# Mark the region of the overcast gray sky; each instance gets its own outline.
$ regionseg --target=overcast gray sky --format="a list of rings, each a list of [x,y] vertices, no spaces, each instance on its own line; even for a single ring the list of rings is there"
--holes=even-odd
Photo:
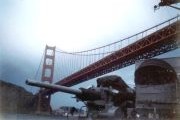
[[[17,85],[24,86],[29,90],[34,90],[34,88],[24,85],[25,79],[34,77],[36,71],[46,44],[50,45],[54,45],[63,50],[68,51],[77,51],[89,49],[107,44],[124,38],[144,30],[164,21],[177,15],[180,12],[170,7],[164,7],[154,12],[153,6],[158,4],[159,0],[0,0],[0,79],[17,84]],[[53,109],[63,105],[74,105],[79,106],[83,104],[76,104],[75,100],[72,100],[70,95],[60,93],[56,93],[52,98],[52,103]],[[128,84],[133,84],[133,75],[134,65],[129,67],[112,73],[120,75],[125,79]],[[180,50],[178,50],[168,53],[160,57],[180,56]],[[76,86],[74,87],[87,86],[96,82],[94,81],[89,81]]]

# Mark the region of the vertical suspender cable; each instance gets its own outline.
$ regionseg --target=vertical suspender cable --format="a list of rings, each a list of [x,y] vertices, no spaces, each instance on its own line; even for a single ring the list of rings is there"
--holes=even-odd
[[[42,63],[45,53],[46,52],[43,52],[40,62],[38,68],[34,77],[35,80],[39,78],[37,78],[38,76],[38,75],[41,65],[43,62]]]

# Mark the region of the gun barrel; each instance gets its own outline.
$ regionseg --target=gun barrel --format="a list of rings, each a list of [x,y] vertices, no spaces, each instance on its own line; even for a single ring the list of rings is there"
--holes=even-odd
[[[36,86],[37,87],[41,87],[49,89],[57,90],[63,92],[77,95],[78,94],[82,94],[82,91],[80,90],[78,90],[67,87],[59,85],[52,84],[54,85],[50,84],[39,82],[32,80],[27,79],[26,82],[27,85]]]

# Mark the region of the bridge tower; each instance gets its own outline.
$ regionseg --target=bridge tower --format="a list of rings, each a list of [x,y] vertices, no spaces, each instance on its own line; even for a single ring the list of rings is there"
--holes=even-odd
[[[55,59],[55,51],[56,47],[51,47],[47,45],[46,45],[45,49],[44,60],[42,70],[41,82],[46,82],[50,84],[54,83],[53,82],[54,67]],[[37,109],[37,113],[51,113],[51,108],[50,103],[51,97],[50,95],[46,95],[46,96],[41,94],[41,92],[45,89],[41,88],[39,92],[38,101]]]

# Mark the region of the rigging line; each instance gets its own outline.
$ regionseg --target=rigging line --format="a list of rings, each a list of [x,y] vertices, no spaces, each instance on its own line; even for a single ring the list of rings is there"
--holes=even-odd
[[[177,10],[180,10],[180,8],[175,6],[170,5],[169,7],[173,8]]]
[[[34,77],[35,81],[36,80],[41,66],[44,54],[45,54],[45,51],[44,51],[41,58],[38,68]]]

